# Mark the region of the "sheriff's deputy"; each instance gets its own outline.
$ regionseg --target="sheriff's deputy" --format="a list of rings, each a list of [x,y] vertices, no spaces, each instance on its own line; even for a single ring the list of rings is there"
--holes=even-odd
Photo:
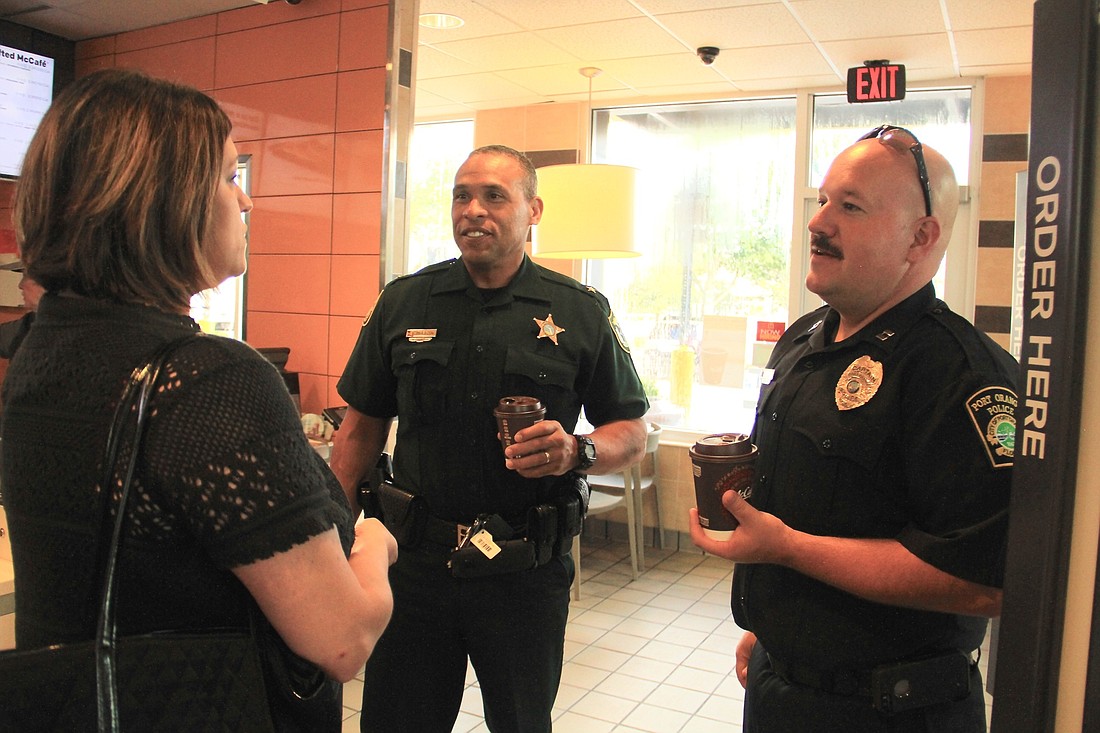
[[[469,657],[478,676],[488,729],[500,733],[540,733],[551,730],[551,712],[560,679],[573,563],[569,553],[571,538],[579,529],[577,472],[612,473],[640,459],[644,451],[647,401],[627,347],[601,294],[533,263],[523,249],[530,227],[540,221],[543,209],[534,168],[525,155],[501,145],[476,149],[456,172],[452,208],[453,235],[462,255],[388,284],[365,323],[337,389],[350,408],[335,437],[332,466],[353,502],[360,482],[370,478],[394,416],[398,418],[393,478],[371,486],[385,521],[403,546],[391,573],[396,610],[366,669],[361,730],[382,733],[450,731],[458,714]],[[535,396],[547,410],[545,420],[515,434],[515,443],[502,452],[493,411],[502,396]],[[573,436],[581,406],[594,429],[589,435]]]
[[[819,188],[819,210],[810,222],[811,258],[806,287],[829,304],[796,321],[779,341],[764,374],[753,437],[759,448],[756,477],[747,498],[728,491],[723,504],[741,523],[726,542],[707,538],[692,517],[692,539],[704,550],[736,561],[731,602],[736,622],[747,630],[736,651],[736,671],[745,688],[744,733],[984,732],[986,728],[982,680],[976,662],[989,617],[1000,615],[1011,469],[1014,447],[1017,364],[1006,352],[936,298],[931,282],[943,257],[957,212],[958,188],[949,162],[906,130],[882,125],[838,155]]]

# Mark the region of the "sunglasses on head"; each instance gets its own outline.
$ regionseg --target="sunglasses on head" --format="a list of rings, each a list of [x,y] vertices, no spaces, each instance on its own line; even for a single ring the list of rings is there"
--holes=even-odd
[[[927,217],[932,215],[930,180],[928,174],[922,145],[913,133],[905,128],[885,124],[878,126],[863,136],[858,140],[876,139],[881,143],[903,154],[907,151],[912,153],[916,163],[918,176],[924,198]]]

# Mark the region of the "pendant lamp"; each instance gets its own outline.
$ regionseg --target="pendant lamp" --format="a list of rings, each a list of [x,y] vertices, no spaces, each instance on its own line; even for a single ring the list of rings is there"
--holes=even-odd
[[[545,204],[541,221],[533,228],[533,250],[536,257],[555,259],[596,259],[634,257],[641,254],[634,249],[634,209],[637,169],[625,166],[589,163],[546,166],[538,169],[539,193]],[[584,67],[579,72],[589,79],[588,119],[591,119],[591,79],[602,71],[593,67]]]

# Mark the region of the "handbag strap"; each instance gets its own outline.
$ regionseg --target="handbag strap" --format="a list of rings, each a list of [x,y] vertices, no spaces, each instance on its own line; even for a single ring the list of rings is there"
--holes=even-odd
[[[156,349],[143,364],[132,371],[116,408],[108,435],[104,464],[103,491],[107,492],[107,510],[105,521],[110,519],[110,508],[115,509],[104,569],[95,643],[98,730],[102,733],[119,731],[118,699],[115,658],[116,654],[115,578],[130,487],[149,410],[149,400],[161,371],[171,354],[186,342],[201,337],[201,333],[192,333],[163,344]],[[128,426],[132,426],[132,448],[122,474],[117,494],[112,489],[117,467],[119,447]]]

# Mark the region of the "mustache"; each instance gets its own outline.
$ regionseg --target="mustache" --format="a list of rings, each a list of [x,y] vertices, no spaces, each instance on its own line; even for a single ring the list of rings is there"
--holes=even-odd
[[[842,252],[832,244],[827,235],[815,233],[811,235],[810,243],[812,248],[819,250],[824,254],[839,258],[842,258]]]

